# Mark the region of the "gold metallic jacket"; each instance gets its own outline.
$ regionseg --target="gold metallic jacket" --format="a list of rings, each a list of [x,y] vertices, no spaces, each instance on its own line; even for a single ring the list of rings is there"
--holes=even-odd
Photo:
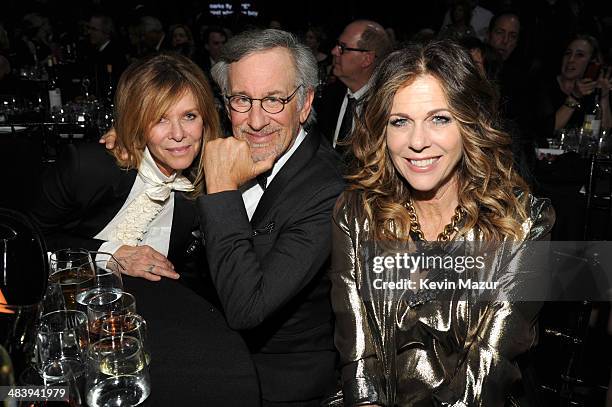
[[[332,282],[332,302],[336,318],[335,344],[340,353],[342,373],[342,387],[345,406],[372,404],[384,406],[503,406],[512,384],[521,379],[521,373],[514,359],[537,343],[536,321],[541,302],[491,301],[476,301],[471,290],[464,289],[450,292],[445,300],[436,299],[412,307],[404,300],[390,300],[384,293],[364,300],[363,274],[366,269],[365,261],[360,254],[368,238],[368,227],[357,192],[345,192],[339,199],[334,213],[332,267],[330,274]],[[548,201],[529,196],[529,218],[522,224],[525,240],[547,240],[554,221],[554,211]],[[487,268],[493,275],[498,268],[521,269],[535,256],[521,242],[513,243],[513,250],[499,250],[487,259]],[[473,230],[456,238],[465,242],[479,242]],[[510,300],[513,290],[523,289],[518,285],[510,289]]]

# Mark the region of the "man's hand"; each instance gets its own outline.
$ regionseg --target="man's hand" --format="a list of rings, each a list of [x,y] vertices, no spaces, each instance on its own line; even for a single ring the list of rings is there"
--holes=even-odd
[[[99,140],[99,144],[104,144],[106,149],[111,150],[115,148],[116,144],[117,135],[114,127],[110,128]],[[127,151],[123,151],[120,156],[122,160],[127,160],[129,156],[128,155]]]
[[[274,155],[262,161],[254,162],[247,142],[231,137],[226,138],[221,138],[209,141],[205,144],[204,159],[204,172],[205,176],[207,193],[210,194],[223,191],[234,190],[245,183],[268,170],[273,166],[275,159]]]
[[[174,267],[170,261],[162,254],[158,252],[149,246],[135,246],[123,245],[113,254],[124,268],[123,274],[144,278],[151,281],[160,281],[162,276],[174,279],[180,278],[179,274],[174,271]]]
[[[114,148],[117,136],[116,132],[113,126],[99,139],[99,143],[104,144],[106,149],[112,150]]]

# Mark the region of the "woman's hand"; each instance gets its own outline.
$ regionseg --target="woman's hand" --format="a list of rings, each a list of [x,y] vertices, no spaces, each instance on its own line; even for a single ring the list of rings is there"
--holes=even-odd
[[[592,93],[597,85],[597,82],[587,78],[584,78],[576,81],[571,95],[575,98],[579,99],[583,97]]]
[[[162,254],[158,252],[151,247],[146,245],[142,246],[135,246],[123,245],[113,254],[124,268],[123,273],[132,276],[144,278],[151,281],[160,281],[162,276],[174,279],[180,278],[179,274],[174,271],[174,267],[170,261]]]
[[[609,98],[609,94],[611,86],[612,72],[612,66],[602,70],[599,77],[597,81],[597,87],[601,89],[601,98]]]

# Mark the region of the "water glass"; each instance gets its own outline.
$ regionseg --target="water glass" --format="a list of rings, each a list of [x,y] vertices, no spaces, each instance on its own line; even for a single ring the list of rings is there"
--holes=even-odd
[[[137,338],[129,336],[105,337],[89,346],[87,361],[87,404],[91,407],[114,406],[133,406],[141,404],[150,394],[150,379],[142,344]]]
[[[123,268],[114,258],[112,255],[106,253],[96,256],[92,252],[92,257],[100,260],[93,261],[94,278],[92,283],[82,283],[77,286],[76,291],[76,308],[87,313],[87,307],[94,299],[94,297],[107,293],[112,295],[122,293],[123,289],[123,284],[121,275]]]
[[[564,129],[558,129],[560,130],[555,130],[554,135],[555,136],[551,138],[547,138],[548,146],[548,148],[553,149],[560,149],[564,140],[566,136],[566,130]]]
[[[37,339],[37,343],[41,373],[46,381],[58,380],[58,378],[51,375],[55,370],[45,373],[47,366],[58,361],[63,361],[69,365],[77,381],[84,372],[85,353],[89,343],[88,326],[87,317],[84,312],[73,310],[66,310],[62,311],[55,311],[44,315],[41,319]]]
[[[59,284],[63,292],[66,308],[72,310],[76,309],[76,299],[77,291],[81,291],[85,287],[93,285],[95,276],[93,263],[88,251],[81,249],[64,249],[52,253],[50,257],[50,262],[51,274],[49,277],[49,282]]]
[[[43,385],[46,387],[67,387],[67,394],[65,394],[65,400],[70,407],[79,407],[83,405],[82,403],[81,392],[85,390],[85,375],[81,373],[77,376],[74,375],[73,369],[73,365],[67,361],[63,360],[56,360],[46,364],[43,368],[42,373]]]
[[[66,387],[68,391],[63,394],[58,394],[65,400],[61,401],[24,401],[18,406],[23,407],[44,407],[65,405],[72,407],[79,407],[84,406],[82,394],[85,390],[85,376],[81,375],[78,379],[74,376],[70,364],[60,360],[51,362],[40,371],[36,368],[30,367],[21,374],[19,380],[19,385],[23,386]]]
[[[91,266],[91,262],[92,260],[89,251],[82,249],[61,249],[50,254],[49,261],[51,274],[61,270],[85,266]]]
[[[578,153],[580,145],[580,136],[576,128],[572,129],[568,129],[564,132],[561,148],[566,152],[572,151]]]
[[[53,311],[62,310],[66,310],[66,305],[61,286],[59,282],[53,281],[49,281],[47,287],[45,295],[43,298],[42,307],[43,308],[42,313],[45,314],[49,313]]]
[[[129,336],[137,338],[141,342],[147,365],[150,363],[150,353],[147,344],[147,324],[143,317],[137,314],[129,313],[131,314],[117,315],[106,315],[100,318],[97,322],[99,325],[100,339],[107,337],[120,337]]]

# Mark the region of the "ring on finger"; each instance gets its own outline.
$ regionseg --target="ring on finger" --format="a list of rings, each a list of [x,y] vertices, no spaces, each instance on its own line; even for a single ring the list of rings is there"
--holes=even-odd
[[[150,273],[152,273],[154,268],[155,268],[155,265],[151,264],[151,266],[150,264],[146,271]]]

